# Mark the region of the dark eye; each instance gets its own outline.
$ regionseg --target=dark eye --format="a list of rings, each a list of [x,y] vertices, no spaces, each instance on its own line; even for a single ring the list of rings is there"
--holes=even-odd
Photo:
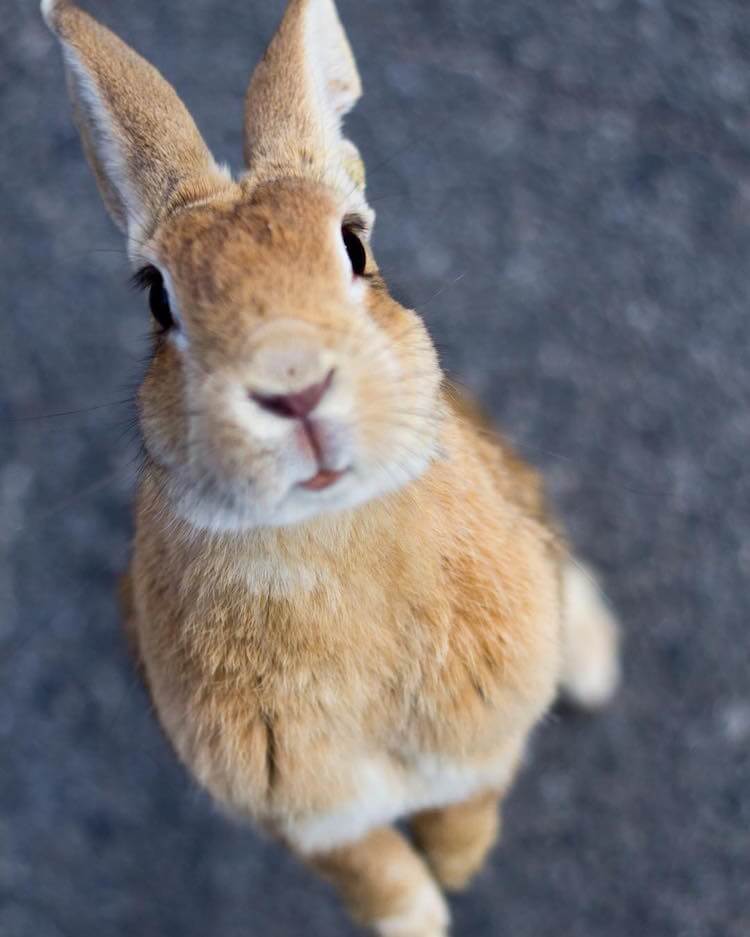
[[[149,265],[138,271],[133,278],[134,285],[139,289],[148,290],[149,296],[149,304],[152,315],[163,331],[168,331],[176,325],[171,311],[169,298],[162,275],[157,268]]]
[[[360,238],[351,226],[345,224],[342,228],[342,236],[344,244],[352,266],[353,273],[357,276],[363,276],[365,272],[367,264],[367,256],[365,248]]]

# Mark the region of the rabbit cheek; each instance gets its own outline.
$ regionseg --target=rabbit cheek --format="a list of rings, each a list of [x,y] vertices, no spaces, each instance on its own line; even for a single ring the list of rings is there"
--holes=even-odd
[[[388,386],[374,390],[364,404],[362,418],[357,428],[358,450],[370,487],[378,494],[384,494],[409,483],[423,473],[436,454],[440,422],[435,401],[431,393],[415,393],[414,379],[405,373],[399,381],[389,382]]]
[[[221,454],[213,459],[223,484],[245,494],[256,505],[256,509],[262,511],[278,503],[288,490],[293,473],[295,457],[289,453],[289,445],[269,444],[245,435],[244,428],[234,425],[229,433],[223,433]]]
[[[205,507],[218,503],[238,513],[237,521],[241,523],[245,509],[256,511],[279,497],[285,483],[284,474],[277,463],[281,438],[265,438],[241,410],[248,405],[242,400],[234,401],[218,380],[210,378],[193,385],[188,391],[188,472],[193,484],[195,500],[203,502]]]
[[[183,467],[187,460],[188,420],[185,405],[185,379],[180,359],[175,350],[165,344],[157,353],[152,360],[138,394],[139,421],[146,449],[151,457],[163,467],[173,469]]]

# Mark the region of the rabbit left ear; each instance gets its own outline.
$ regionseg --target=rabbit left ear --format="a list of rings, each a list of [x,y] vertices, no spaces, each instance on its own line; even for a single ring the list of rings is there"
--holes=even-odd
[[[250,175],[256,178],[271,178],[284,174],[304,175],[317,174],[332,181],[341,172],[359,189],[364,189],[364,168],[355,146],[341,135],[341,119],[355,105],[363,90],[353,55],[333,0],[290,0],[284,18],[252,78],[246,97],[244,154]]]
[[[76,123],[106,207],[118,226],[126,232],[132,257],[166,212],[188,202],[204,199],[233,185],[227,173],[217,166],[186,108],[173,89],[160,73],[98,22],[66,0],[43,0],[42,11],[46,21],[61,42]]]

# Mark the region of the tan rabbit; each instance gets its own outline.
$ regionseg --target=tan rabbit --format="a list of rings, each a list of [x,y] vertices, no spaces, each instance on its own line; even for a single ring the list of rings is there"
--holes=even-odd
[[[341,122],[362,92],[356,67],[332,0],[293,0],[250,85],[246,102],[245,173],[237,180],[215,162],[182,103],[160,74],[102,26],[68,2],[44,0],[43,16],[61,41],[76,120],[107,208],[123,232],[156,320],[151,364],[138,396],[146,458],[137,501],[134,555],[124,594],[128,626],[160,719],[181,760],[215,799],[238,816],[253,818],[336,884],[356,917],[386,937],[436,937],[448,933],[449,913],[440,887],[461,888],[481,865],[497,834],[499,802],[514,777],[528,737],[562,686],[577,703],[593,707],[607,701],[618,680],[616,627],[590,574],[574,561],[547,516],[539,480],[447,384],[422,320],[390,298],[368,246],[373,215],[364,198],[364,172],[356,148],[342,136]],[[391,824],[410,817],[414,845]]]

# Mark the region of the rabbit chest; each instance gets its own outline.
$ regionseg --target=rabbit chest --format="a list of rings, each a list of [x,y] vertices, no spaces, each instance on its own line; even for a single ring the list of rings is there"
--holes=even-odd
[[[232,615],[221,615],[210,628],[186,628],[168,649],[153,647],[146,661],[155,707],[178,753],[201,784],[232,812],[247,815],[288,839],[300,852],[317,852],[357,838],[371,828],[416,811],[459,801],[488,788],[501,789],[510,782],[526,732],[551,699],[555,684],[554,663],[543,659],[542,648],[553,648],[549,633],[530,664],[524,692],[504,676],[513,670],[507,659],[471,664],[475,650],[456,642],[456,633],[433,614],[403,606],[382,627],[361,616],[348,626],[333,610],[317,624],[314,614],[302,621],[277,606],[270,609],[263,629],[232,628]]]

